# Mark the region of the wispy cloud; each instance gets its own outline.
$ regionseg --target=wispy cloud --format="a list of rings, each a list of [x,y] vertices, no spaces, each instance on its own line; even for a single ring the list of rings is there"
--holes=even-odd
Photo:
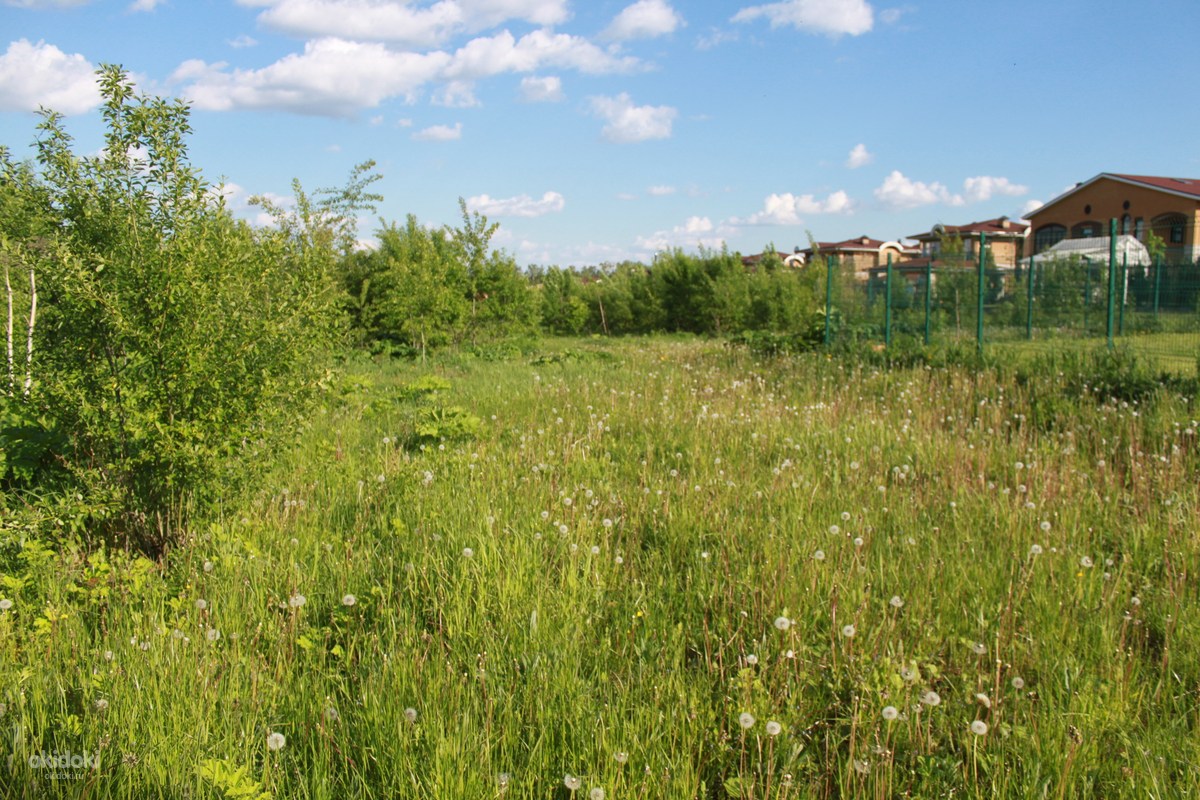
[[[855,146],[851,151],[846,162],[846,166],[851,169],[856,169],[871,163],[874,159],[874,155],[869,152],[864,144],[860,143]]]
[[[533,199],[528,194],[507,198],[493,198],[486,194],[471,197],[466,200],[468,209],[488,216],[534,218],[562,211],[565,206],[565,200],[562,194],[554,191],[546,191],[540,199]]]
[[[870,31],[873,27],[874,15],[872,6],[864,0],[783,0],[785,1],[743,8],[732,17],[733,22],[748,22],[763,18],[768,20],[772,28],[790,26],[802,31],[836,37],[843,35],[859,35]]]
[[[420,141],[445,142],[459,140],[462,136],[462,123],[459,122],[452,126],[442,125],[436,125],[425,128],[412,134],[412,139]]]

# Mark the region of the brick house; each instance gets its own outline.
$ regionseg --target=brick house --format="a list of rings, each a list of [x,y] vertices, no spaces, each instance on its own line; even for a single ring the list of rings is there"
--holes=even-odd
[[[853,270],[856,277],[866,281],[871,270],[886,265],[889,255],[895,263],[917,255],[915,248],[906,247],[899,242],[878,240],[864,235],[859,237],[838,242],[816,242],[817,251],[823,257],[836,259],[839,264]],[[807,261],[814,256],[812,247],[801,251]]]
[[[958,236],[964,244],[964,258],[971,260],[978,257],[978,249],[982,234],[986,234],[986,242],[991,252],[995,266],[1002,270],[1012,270],[1026,253],[1026,239],[1030,230],[1030,224],[1003,217],[960,225],[936,225],[929,231],[907,237],[919,243],[920,258],[938,260],[943,236]]]
[[[1110,220],[1118,219],[1118,234],[1132,234],[1145,245],[1151,231],[1166,244],[1166,257],[1169,262],[1194,262],[1200,258],[1200,178],[1193,179],[1106,173],[1101,173],[1067,191],[1027,215],[1031,222],[1031,253],[1036,254],[1067,238],[1084,238],[1109,235]]]

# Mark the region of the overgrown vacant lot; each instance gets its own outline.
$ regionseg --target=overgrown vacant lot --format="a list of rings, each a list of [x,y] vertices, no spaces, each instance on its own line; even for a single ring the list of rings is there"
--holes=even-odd
[[[1191,401],[1165,390],[1139,400],[1109,400],[1049,372],[1025,381],[955,368],[878,369],[817,357],[761,362],[711,341],[548,342],[538,352],[489,360],[450,355],[424,365],[349,366],[291,455],[266,473],[257,495],[230,505],[222,522],[195,531],[160,564],[114,551],[55,555],[47,543],[5,535],[0,644],[4,698],[0,719],[15,757],[1,784],[9,796],[165,797],[678,798],[701,797],[1173,797],[1200,791],[1200,600],[1197,589],[1197,425]],[[55,751],[97,756],[98,766],[53,781],[28,758]]]

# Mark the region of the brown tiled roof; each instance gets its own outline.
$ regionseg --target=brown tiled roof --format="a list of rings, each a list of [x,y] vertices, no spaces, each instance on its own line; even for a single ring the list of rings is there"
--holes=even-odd
[[[862,236],[838,242],[816,242],[818,250],[825,253],[838,252],[877,252],[882,245],[890,243],[866,236]],[[803,252],[811,255],[812,248],[806,248]],[[906,250],[901,246],[902,251]]]
[[[1200,200],[1200,178],[1184,178],[1145,176],[1121,174],[1114,173],[1110,176],[1136,183],[1144,184],[1153,188],[1166,190],[1175,193],[1189,195]]]
[[[991,236],[999,235],[1004,236],[1023,236],[1030,227],[1028,223],[1003,217],[994,219],[969,223],[965,225],[943,225],[947,235],[960,235],[985,233]],[[911,239],[924,240],[936,239],[937,235],[932,230],[906,237]]]

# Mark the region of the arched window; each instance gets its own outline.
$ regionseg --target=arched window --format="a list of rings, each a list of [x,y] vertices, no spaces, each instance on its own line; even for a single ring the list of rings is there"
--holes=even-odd
[[[1103,229],[1100,223],[1095,221],[1086,221],[1074,225],[1071,229],[1071,238],[1075,239],[1084,238],[1089,238],[1103,236]]]
[[[1121,228],[1120,233],[1123,235],[1127,235],[1131,233],[1132,220],[1130,214],[1125,214],[1121,219]]]
[[[1187,217],[1178,213],[1169,213],[1153,218],[1151,225],[1153,232],[1160,237],[1169,245],[1182,245],[1185,240],[1185,232],[1187,224]]]
[[[1034,235],[1034,252],[1039,253],[1051,247],[1066,238],[1067,234],[1067,230],[1064,225],[1054,224],[1048,224],[1038,229]]]

